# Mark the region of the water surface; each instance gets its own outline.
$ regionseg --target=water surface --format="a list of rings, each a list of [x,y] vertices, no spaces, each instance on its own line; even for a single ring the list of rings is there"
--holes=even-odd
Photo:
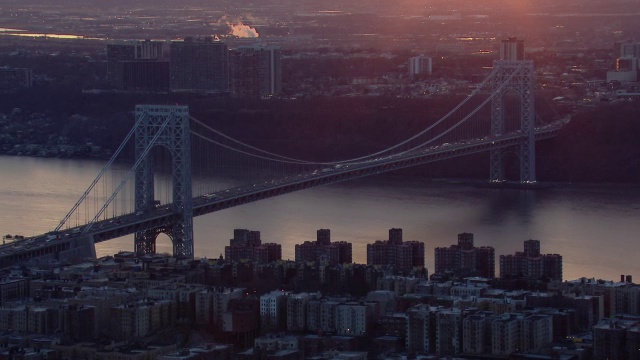
[[[494,246],[497,256],[522,251],[524,239],[539,239],[543,253],[560,253],[564,258],[564,279],[574,279],[582,276],[618,280],[621,273],[640,277],[639,245],[640,223],[640,188],[626,186],[592,187],[561,187],[535,191],[501,190],[386,175],[310,189],[248,204],[195,218],[195,253],[197,257],[218,257],[232,236],[234,227],[261,231],[263,242],[276,242],[282,244],[284,259],[294,259],[294,244],[313,239],[318,228],[330,228],[332,240],[353,242],[354,262],[366,263],[366,244],[379,239],[387,239],[389,228],[398,227],[403,229],[404,239],[424,241],[426,245],[426,265],[431,272],[434,266],[433,248],[455,244],[459,232],[473,232],[476,246]],[[99,171],[104,163],[95,161],[0,156],[0,234],[36,235],[54,229]],[[97,244],[96,251],[99,256],[133,250],[133,237],[129,236]],[[168,237],[160,236],[157,246],[159,252],[172,252]]]

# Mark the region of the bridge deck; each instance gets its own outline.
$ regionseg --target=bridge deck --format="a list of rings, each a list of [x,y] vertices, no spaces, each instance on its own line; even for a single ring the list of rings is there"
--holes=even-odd
[[[525,139],[521,133],[516,132],[499,136],[472,140],[459,143],[434,146],[425,149],[388,156],[382,156],[373,160],[341,165],[333,165],[320,170],[254,184],[248,186],[229,189],[193,198],[193,215],[198,216],[240,205],[276,196],[313,187],[340,182],[381,173],[494,149],[518,145]],[[0,246],[0,266],[31,258],[50,254],[54,254],[71,249],[79,239],[89,239],[96,243],[146,230],[160,228],[169,223],[177,216],[172,209],[172,204],[158,207],[147,213],[136,212],[97,222],[91,225],[86,235],[81,235],[86,225],[57,232],[40,235]],[[535,140],[540,140],[552,137],[566,124],[566,119],[536,129]]]

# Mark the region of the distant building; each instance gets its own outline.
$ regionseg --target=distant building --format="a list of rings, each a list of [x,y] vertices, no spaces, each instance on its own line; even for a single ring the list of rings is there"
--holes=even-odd
[[[621,318],[611,319],[605,320],[593,327],[593,360],[620,359],[637,359],[640,347],[640,331],[639,318],[635,317],[629,319]]]
[[[252,342],[259,328],[260,314],[260,300],[254,297],[246,297],[241,299],[232,299],[228,305],[228,310],[222,315],[222,330],[228,338],[232,337],[244,342],[245,345]]]
[[[175,302],[168,300],[157,300],[153,301],[143,301],[119,305],[110,309],[111,324],[110,328],[115,337],[121,339],[137,338],[147,336],[158,330],[174,325],[176,321],[176,313]]]
[[[436,326],[435,324],[436,312],[435,308],[431,308],[425,304],[420,304],[413,307],[407,311],[407,333],[405,346],[406,346],[407,351],[418,353],[434,353],[436,345]]]
[[[229,52],[230,58],[229,64],[230,70],[230,88],[232,96],[246,98],[263,98],[280,94],[282,87],[281,52],[279,48],[255,45],[236,48]]]
[[[94,339],[97,333],[96,328],[96,308],[93,306],[86,306],[75,304],[65,304],[60,306],[59,310],[60,322],[60,330],[65,337],[73,341],[89,341]]]
[[[540,254],[540,242],[537,240],[528,240],[524,242],[524,252],[517,252],[513,255],[500,255],[500,278],[519,278],[537,280],[541,279],[558,280],[562,280],[562,256],[558,254],[548,254],[544,255]]]
[[[48,355],[47,359],[53,358],[60,359],[117,359],[121,360],[144,359],[163,359],[161,355],[176,352],[176,344],[164,345],[134,346],[126,345],[122,342],[114,343],[107,345],[96,342],[80,342],[71,344],[54,343],[51,348],[55,350],[55,354]],[[24,356],[30,359],[45,359],[45,357],[35,357],[40,354],[44,353],[46,349],[41,349],[38,353]],[[168,359],[184,359],[186,358],[179,358],[171,357]],[[216,359],[227,359],[222,357],[216,357]],[[188,356],[186,359],[194,359]],[[186,354],[186,350],[182,353]]]
[[[417,55],[419,56],[409,58],[408,65],[408,73],[409,79],[413,80],[423,75],[432,75],[432,58],[421,55]]]
[[[134,53],[135,59],[140,60],[152,60],[169,59],[169,43],[164,41],[157,41],[145,40],[143,41],[137,41],[134,45]]]
[[[462,338],[463,334],[462,323],[463,316],[460,309],[448,309],[437,312],[435,320],[436,336],[436,354],[440,356],[451,355],[456,355],[462,353]]]
[[[282,250],[280,244],[271,243],[261,244],[260,231],[252,231],[245,229],[234,229],[234,238],[230,240],[230,245],[225,247],[225,260],[238,261],[244,260],[253,261],[259,264],[264,264],[282,259]]]
[[[330,229],[319,229],[317,232],[317,238],[316,242],[307,241],[302,244],[295,244],[295,260],[298,262],[318,262],[327,265],[343,264],[352,262],[352,244],[347,242],[335,242],[331,243],[330,236]]]
[[[314,332],[334,332],[336,327],[336,315],[337,307],[340,303],[340,299],[326,299],[328,298],[319,299],[313,298],[307,304],[307,331]]]
[[[3,305],[9,301],[17,300],[28,296],[29,292],[29,287],[30,283],[29,278],[4,278],[0,279],[0,305]]]
[[[31,88],[33,84],[33,74],[31,69],[25,68],[20,68],[0,67],[0,93],[7,92],[12,92],[21,89],[27,88]]]
[[[223,322],[223,315],[228,309],[229,303],[234,299],[240,299],[243,297],[244,289],[240,288],[235,288],[213,287],[201,291],[196,294],[195,303],[195,313],[196,323],[201,324],[212,324],[221,329]]]
[[[129,90],[166,91],[169,89],[169,71],[170,67],[168,54],[169,48],[167,42],[146,40],[116,44],[107,44],[107,78],[116,89]]]
[[[419,278],[412,277],[390,276],[386,276],[379,280],[377,284],[377,290],[385,290],[394,292],[398,296],[403,296],[406,294],[410,294],[415,292],[417,287],[420,282]]]
[[[265,331],[275,331],[284,330],[287,324],[287,298],[289,294],[281,291],[271,291],[273,292],[260,296],[260,322],[261,328]]]
[[[230,246],[252,247],[261,245],[260,231],[254,231],[246,229],[234,229],[234,235],[233,239],[230,239]]]
[[[313,299],[317,298],[318,294],[300,293],[291,295],[287,299],[287,331],[298,332],[304,332],[307,328],[307,310],[309,301]]]
[[[372,325],[373,313],[373,306],[364,303],[348,302],[339,304],[336,308],[336,326],[335,331],[337,335],[356,336],[365,336]]]
[[[217,41],[210,37],[199,39],[188,37],[181,42],[173,42],[170,46],[170,87],[172,91],[188,91],[214,93],[228,92],[229,88],[229,79],[228,48],[225,43]]]
[[[519,327],[519,323],[516,315],[510,314],[504,314],[502,317],[491,322],[491,354],[495,356],[508,356],[517,351],[520,338]]]
[[[175,352],[172,352],[158,357],[157,360],[202,360],[206,359],[227,360],[234,359],[234,349],[232,345],[222,344],[206,344],[194,347],[180,349]]]
[[[125,61],[121,63],[121,78],[118,84],[118,87],[125,90],[139,90],[158,91],[169,90],[169,70],[170,66],[168,61],[146,60],[134,60],[130,61]]]
[[[389,240],[385,241],[379,240],[372,244],[367,244],[367,265],[386,265],[393,266],[397,272],[406,272],[418,267],[424,267],[424,257],[425,251],[423,242],[415,241],[411,241],[403,242],[402,237],[402,229],[397,228],[389,229]]]
[[[5,332],[15,332],[23,334],[27,333],[36,334],[52,334],[59,329],[58,314],[54,309],[44,306],[16,304],[12,306],[5,306],[0,309],[0,331]]]
[[[478,276],[488,278],[495,278],[495,251],[493,247],[474,247],[474,237],[472,233],[462,233],[458,235],[458,244],[447,248],[441,247],[436,248],[434,252],[435,258],[435,274],[441,274],[449,272],[459,276]]]
[[[129,43],[115,44],[107,44],[106,48],[107,64],[107,79],[114,85],[118,84],[122,76],[121,62],[135,60],[136,48],[134,42],[127,42]]]
[[[511,37],[506,40],[502,40],[500,46],[500,60],[516,61],[525,60],[524,44],[524,40],[519,40],[515,37]]]
[[[553,325],[552,316],[539,314],[534,314],[520,319],[520,337],[519,350],[523,352],[529,352],[533,353],[541,351],[545,347],[552,343],[553,339]]]
[[[493,319],[489,317],[490,315],[486,313],[478,313],[465,316],[462,322],[463,352],[467,354],[484,354],[489,352],[491,331],[490,330],[490,324]]]
[[[638,73],[640,70],[640,43],[634,43],[631,42],[627,43],[617,44],[616,48],[619,48],[619,56],[616,61],[616,70],[607,72],[607,81],[634,82],[638,81]]]

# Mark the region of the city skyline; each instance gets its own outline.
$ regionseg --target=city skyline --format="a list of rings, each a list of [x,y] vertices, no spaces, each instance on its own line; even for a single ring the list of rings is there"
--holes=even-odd
[[[638,144],[640,103],[640,1],[485,1],[357,0],[349,2],[306,0],[227,1],[75,0],[11,0],[0,6],[0,229],[3,235],[0,256],[0,357],[12,359],[93,359],[388,360],[450,357],[587,360],[630,359],[640,357],[640,286],[634,283],[640,268],[635,258],[640,204]]]
[[[520,51],[522,54],[522,49]],[[517,56],[523,56],[521,55],[523,54],[519,55]],[[327,170],[323,170],[323,172],[325,171]],[[255,184],[254,185],[255,187]],[[535,237],[535,234],[534,235]]]

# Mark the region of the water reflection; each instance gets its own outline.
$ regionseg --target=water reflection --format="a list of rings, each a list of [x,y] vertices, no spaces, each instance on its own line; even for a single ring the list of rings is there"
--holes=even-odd
[[[536,204],[536,195],[538,190],[493,189],[486,189],[487,194],[486,207],[479,218],[479,222],[497,226],[508,222],[515,218],[520,224],[525,225],[531,224]]]

